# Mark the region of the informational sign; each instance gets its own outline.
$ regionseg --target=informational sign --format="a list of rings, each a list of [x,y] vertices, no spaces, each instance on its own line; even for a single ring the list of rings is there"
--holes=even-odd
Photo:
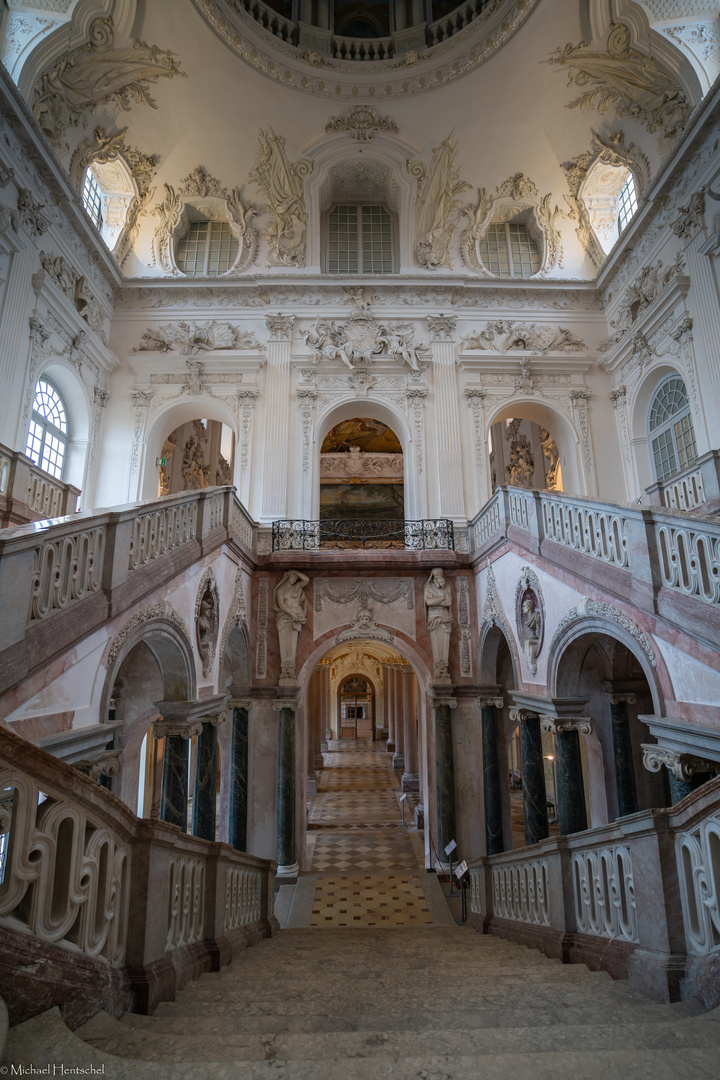
[[[401,803],[405,801],[407,797],[407,793],[406,793],[402,795],[401,795],[399,800]]]
[[[166,458],[162,457],[158,457],[157,459],[156,457],[156,466],[160,467],[164,467],[166,464]]]
[[[452,852],[456,850],[457,846],[456,842],[457,841],[453,840],[444,848],[446,855],[451,856]]]
[[[460,879],[468,869],[468,865],[465,860],[460,863],[454,871],[457,878]]]

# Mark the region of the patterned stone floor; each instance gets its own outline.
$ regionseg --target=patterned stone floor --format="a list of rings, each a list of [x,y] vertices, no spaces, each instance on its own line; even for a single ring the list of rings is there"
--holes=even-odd
[[[431,925],[433,921],[424,892],[422,842],[413,828],[402,828],[398,781],[383,743],[343,742],[332,743],[318,782],[318,792],[310,817],[310,828],[314,830],[312,872],[318,875],[313,902],[311,925],[318,927],[375,927]]]

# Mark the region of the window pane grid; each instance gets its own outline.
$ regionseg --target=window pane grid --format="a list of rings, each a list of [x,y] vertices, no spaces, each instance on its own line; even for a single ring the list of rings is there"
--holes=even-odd
[[[382,206],[364,206],[360,208],[362,224],[362,267],[364,273],[388,273],[392,271],[391,222],[389,214]]]
[[[531,277],[540,270],[540,253],[538,244],[531,236],[525,223],[492,223],[478,246],[480,258],[488,271],[500,277]]]
[[[392,222],[389,212],[381,205],[335,206],[328,217],[328,273],[369,274],[393,273]]]
[[[651,405],[648,425],[651,432],[657,432],[651,442],[657,480],[663,481],[689,466],[696,460],[697,452],[691,413],[684,381],[678,376],[670,376],[657,389]]]
[[[620,233],[625,229],[637,210],[638,206],[636,190],[633,177],[629,175],[627,180],[623,186],[618,197],[618,229]]]
[[[176,251],[176,260],[179,269],[188,276],[219,276],[229,271],[237,258],[239,244],[226,222],[191,222],[187,232],[178,243]]]
[[[82,196],[83,204],[92,221],[98,229],[102,226],[102,196],[95,176],[91,168],[87,168],[85,175]]]
[[[26,454],[35,464],[58,479],[62,479],[63,468],[68,438],[67,414],[63,401],[54,386],[44,379],[37,382],[26,444]]]

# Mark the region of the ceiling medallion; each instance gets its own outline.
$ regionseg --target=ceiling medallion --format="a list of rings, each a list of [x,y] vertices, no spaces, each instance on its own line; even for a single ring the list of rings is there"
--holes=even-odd
[[[302,50],[277,37],[258,23],[245,9],[239,0],[191,0],[194,6],[219,39],[237,56],[260,73],[284,86],[338,100],[378,100],[424,92],[456,80],[483,64],[502,48],[526,21],[541,0],[500,0],[487,6],[471,23],[448,39],[421,52],[408,51],[402,57],[384,60],[347,61],[319,55],[315,50]]]

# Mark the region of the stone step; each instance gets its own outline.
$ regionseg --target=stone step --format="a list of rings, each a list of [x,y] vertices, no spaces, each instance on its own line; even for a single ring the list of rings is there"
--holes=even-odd
[[[571,1050],[580,1045],[584,1051],[695,1048],[720,1050],[720,1033],[701,1021],[634,1023],[628,1020],[614,1024],[588,1022],[575,1025],[555,1024],[482,1029],[454,1027],[444,1030],[425,1030],[382,1032],[362,1030],[356,1032],[252,1033],[234,1031],[232,1024],[213,1032],[210,1045],[205,1031],[200,1039],[197,1034],[168,1033],[151,1026],[143,1031],[117,1021],[114,1033],[92,1037],[85,1031],[78,1032],[91,1046],[114,1055],[146,1060],[187,1061],[288,1061],[354,1058],[397,1059],[421,1056],[425,1059],[438,1055],[501,1054],[511,1045],[514,1053],[545,1053]]]
[[[116,1080],[224,1080],[241,1075],[243,1080],[378,1080],[387,1076],[395,1080],[518,1080],[680,1080],[718,1080],[718,1045],[707,1048],[669,1047],[641,1049],[607,1049],[585,1050],[577,1039],[571,1049],[542,1052],[516,1052],[509,1032],[505,1032],[507,1053],[485,1053],[480,1061],[471,1053],[395,1058],[389,1050],[384,1057],[373,1056],[358,1058],[342,1056],[286,1062],[276,1057],[260,1061],[239,1062],[241,1072],[228,1062],[212,1062],[207,1052],[203,1061],[189,1062],[176,1053],[177,1061],[144,1061],[140,1072],[136,1060],[109,1055],[89,1045],[68,1030],[56,1008],[10,1030],[5,1060],[52,1070],[62,1067],[89,1070],[89,1066]]]

